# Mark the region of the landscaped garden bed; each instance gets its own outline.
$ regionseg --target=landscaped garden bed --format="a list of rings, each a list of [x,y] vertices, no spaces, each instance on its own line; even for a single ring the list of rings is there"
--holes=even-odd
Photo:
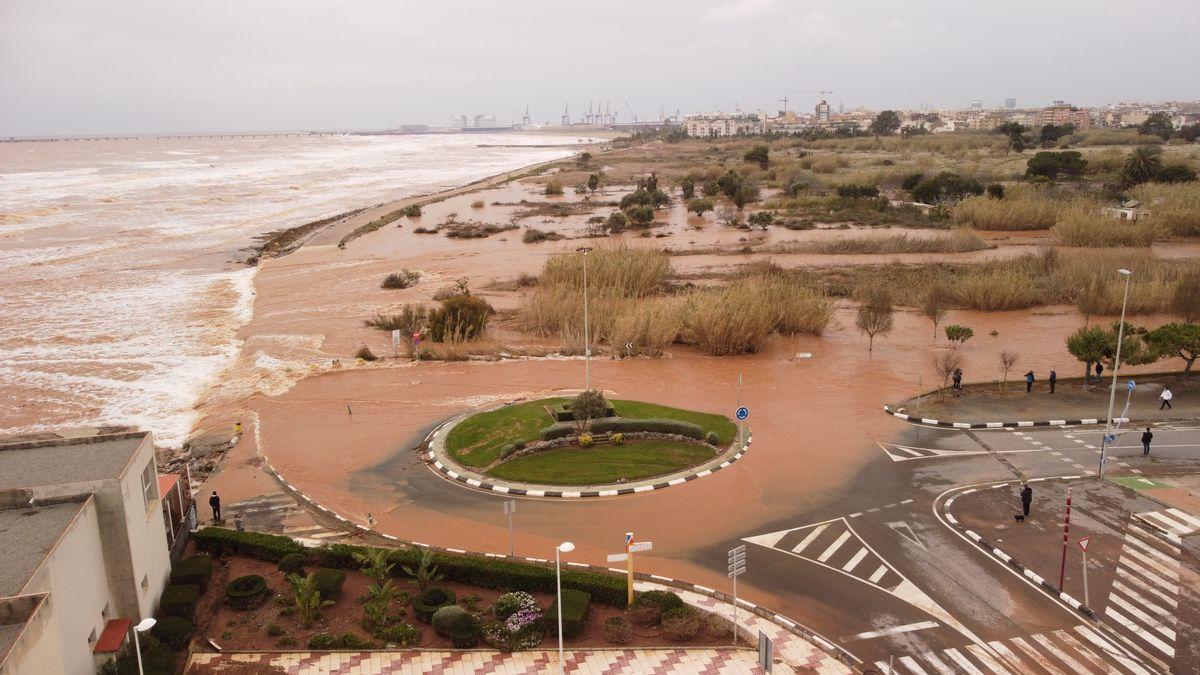
[[[485,475],[516,482],[552,485],[605,485],[645,479],[676,473],[714,459],[733,443],[737,426],[724,416],[635,401],[605,399],[598,391],[586,391],[574,398],[555,397],[515,404],[471,415],[453,425],[445,440],[448,459]]]

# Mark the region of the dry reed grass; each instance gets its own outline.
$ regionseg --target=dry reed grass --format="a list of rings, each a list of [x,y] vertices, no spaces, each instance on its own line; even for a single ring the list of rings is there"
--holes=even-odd
[[[1153,219],[1143,219],[1132,222],[1116,219],[1102,215],[1096,210],[1085,211],[1077,209],[1063,215],[1052,230],[1055,236],[1063,245],[1077,247],[1148,247],[1163,234],[1163,227]]]
[[[960,253],[986,249],[990,246],[974,232],[968,229],[958,229],[947,235],[932,237],[915,237],[904,233],[828,240],[813,242],[809,250],[823,254],[888,254],[911,253]]]
[[[1057,200],[1031,189],[1020,189],[1014,188],[1009,190],[1004,199],[994,199],[983,196],[970,197],[961,201],[953,210],[953,221],[958,224],[965,225],[981,230],[999,230],[1006,231],[1050,229],[1067,210],[1081,206],[1080,200]]]
[[[623,244],[608,246],[598,246],[588,254],[587,265],[588,285],[590,293],[607,294],[623,297],[643,297],[654,293],[671,273],[669,258],[663,250],[646,247],[633,247]],[[578,289],[583,289],[584,255],[577,252],[563,252],[552,256],[546,262],[542,273],[539,277],[543,286],[565,285]]]
[[[1139,201],[1151,211],[1151,219],[1173,234],[1187,236],[1200,235],[1200,182],[1177,184],[1149,183],[1137,186],[1131,192],[1131,196]]]

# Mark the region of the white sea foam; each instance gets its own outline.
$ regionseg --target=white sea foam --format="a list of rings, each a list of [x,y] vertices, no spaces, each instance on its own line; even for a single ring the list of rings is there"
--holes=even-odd
[[[546,136],[332,137],[40,144],[35,148],[0,143],[0,315],[0,434],[31,432],[76,425],[131,424],[154,430],[161,445],[179,446],[195,422],[195,403],[235,358],[240,346],[235,332],[252,317],[254,271],[219,262],[232,259],[259,234],[394,198],[459,185],[531,163],[566,155],[569,150],[548,148],[476,147],[480,144],[538,145],[556,142]],[[279,391],[319,364],[257,360],[258,391]]]

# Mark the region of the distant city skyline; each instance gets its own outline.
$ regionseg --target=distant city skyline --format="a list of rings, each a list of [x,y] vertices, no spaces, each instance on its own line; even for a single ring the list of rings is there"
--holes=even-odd
[[[566,104],[575,120],[593,103],[609,103],[621,121],[630,121],[629,107],[643,119],[708,110],[778,110],[787,94],[790,109],[811,110],[820,97],[792,92],[826,89],[833,109],[863,106],[875,109],[968,108],[974,100],[991,109],[1014,97],[1018,107],[1039,107],[1060,99],[1082,107],[1135,100],[1200,100],[1200,80],[1185,75],[1200,58],[1200,44],[1192,33],[1200,21],[1200,4],[1190,0],[1150,0],[1137,7],[1137,15],[1159,17],[1153,31],[1131,29],[1129,4],[1098,0],[1080,11],[1075,3],[1014,3],[969,7],[946,0],[918,0],[900,5],[877,0],[838,4],[793,0],[664,0],[653,3],[612,2],[603,9],[538,0],[483,4],[455,1],[419,4],[369,0],[346,3],[270,0],[145,3],[134,0],[9,0],[0,4],[0,136],[302,129],[385,129],[409,123],[448,125],[451,115],[494,115],[499,126],[520,120],[528,104],[533,123],[558,122]]]

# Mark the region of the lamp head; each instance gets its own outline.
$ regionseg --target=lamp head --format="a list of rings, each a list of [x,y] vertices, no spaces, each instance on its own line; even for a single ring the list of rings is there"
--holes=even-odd
[[[153,628],[156,624],[156,619],[148,617],[144,619],[135,626],[135,630],[140,633],[143,633]]]
[[[1131,271],[1127,269],[1122,268],[1117,271],[1121,274],[1127,276],[1131,275]]]
[[[571,552],[575,550],[575,545],[571,542],[567,541],[558,545],[557,550],[563,553],[567,553]]]

